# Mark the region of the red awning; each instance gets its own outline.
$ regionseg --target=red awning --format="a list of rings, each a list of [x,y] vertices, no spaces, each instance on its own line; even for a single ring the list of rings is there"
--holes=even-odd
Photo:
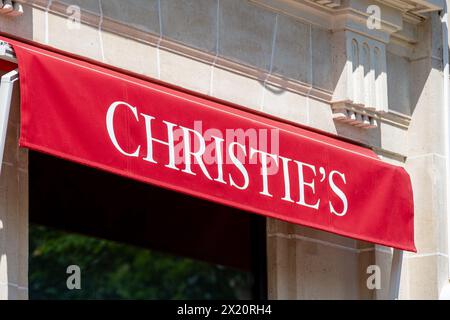
[[[413,229],[413,200],[410,179],[404,169],[381,161],[372,151],[325,135],[249,112],[215,100],[164,85],[159,82],[130,75],[54,52],[8,39],[3,39],[13,46],[18,60],[21,91],[21,123],[20,146],[25,147],[134,179],[266,216],[335,233],[340,235],[415,252]]]

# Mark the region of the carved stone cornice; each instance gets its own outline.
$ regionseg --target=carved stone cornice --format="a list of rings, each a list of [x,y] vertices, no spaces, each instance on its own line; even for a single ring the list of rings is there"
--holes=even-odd
[[[402,38],[410,42],[415,42],[414,32],[410,32],[406,35],[402,32],[404,28],[404,23],[408,24],[407,29],[411,29],[411,25],[416,25],[426,19],[426,13],[439,10],[443,7],[443,0],[432,0],[428,1],[422,0],[250,0],[250,1],[294,17],[300,20],[335,31],[345,29],[364,34],[366,36],[388,43],[391,36]],[[381,14],[380,21],[380,28],[374,29],[367,28],[366,23],[371,14],[367,9],[370,5],[376,5],[380,8]]]
[[[393,7],[398,9],[406,13],[420,16],[424,13],[438,10],[442,9],[443,5],[443,1],[439,0],[432,1],[414,0],[383,0],[382,2]]]
[[[422,0],[376,0],[374,1],[370,1],[374,4],[379,4],[389,6],[398,10],[405,14],[421,16],[425,13],[442,9],[443,5],[443,1],[441,0],[428,1]],[[326,9],[336,10],[351,7],[353,1],[349,0],[305,0],[305,2],[309,2],[319,6]],[[302,2],[302,0],[292,0],[298,2]]]
[[[12,17],[16,17],[22,15],[23,13],[23,9],[22,4],[18,1],[7,0],[4,0],[0,1],[0,14],[5,15]]]

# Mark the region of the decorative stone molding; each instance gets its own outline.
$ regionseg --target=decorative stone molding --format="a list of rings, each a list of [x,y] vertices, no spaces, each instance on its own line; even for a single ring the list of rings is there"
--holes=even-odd
[[[379,121],[391,122],[401,127],[409,125],[408,115],[395,115],[389,109],[387,86],[387,68],[386,45],[394,39],[396,43],[409,48],[418,41],[417,25],[426,18],[426,12],[439,10],[443,5],[443,1],[439,0],[430,1],[418,0],[388,0],[384,1],[368,0],[353,1],[349,0],[250,0],[263,6],[288,15],[298,19],[333,31],[334,77],[335,87],[331,103],[335,120],[354,126],[365,128],[375,128]],[[368,8],[374,5],[379,9],[378,24],[375,29],[367,24],[373,12]]]
[[[380,118],[374,111],[354,104],[349,101],[340,101],[332,103],[333,114],[333,118],[338,121],[349,124],[354,126],[368,129],[371,128],[376,128],[378,125],[378,119]]]
[[[336,56],[336,65],[343,66],[343,71],[339,69],[335,70],[336,86],[333,96],[332,106],[335,116],[335,120],[344,122],[355,126],[367,128],[373,128],[378,125],[376,119],[383,113],[388,112],[387,89],[386,60],[386,48],[384,43],[364,36],[351,31],[344,31],[334,34],[335,47],[341,47],[336,49],[340,50],[341,54]],[[377,117],[374,112],[377,112]]]
[[[23,14],[23,9],[22,4],[16,1],[6,0],[0,0],[0,14],[11,16],[19,16]]]
[[[386,51],[385,44],[354,33],[345,31],[346,53],[346,65],[348,76],[346,83],[346,97],[355,104],[363,106],[369,109],[373,109],[377,111],[388,112],[387,101],[387,87],[386,64]]]
[[[400,128],[404,129],[408,128],[412,117],[406,115],[394,112],[381,112],[368,108],[366,108],[356,105],[349,101],[338,101],[333,103],[332,104],[333,118],[337,121],[349,124],[350,125],[366,129],[377,128],[381,122],[387,123]]]
[[[420,0],[383,0],[383,2],[391,6],[400,10],[408,13],[417,15],[421,15],[426,12],[434,11],[439,10],[443,7],[443,1],[437,0],[432,1]]]
[[[340,6],[341,4],[341,0],[311,0],[311,2],[313,2],[319,5],[321,5],[330,8],[336,8]]]
[[[372,0],[369,4],[381,4],[389,6],[398,10],[405,14],[421,16],[425,13],[428,12],[439,10],[443,7],[443,0],[433,0],[429,1],[425,0]],[[351,7],[353,4],[348,0],[293,0],[300,3],[304,1],[309,2],[316,4],[325,8],[342,8]]]

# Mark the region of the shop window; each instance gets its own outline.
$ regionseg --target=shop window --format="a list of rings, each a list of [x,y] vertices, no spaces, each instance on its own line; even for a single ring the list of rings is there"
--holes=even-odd
[[[262,217],[145,184],[35,152],[29,154],[30,192],[30,237],[29,282],[31,299],[57,298],[66,299],[243,299],[266,299],[265,221]],[[67,268],[73,265],[80,268],[81,289],[67,287],[67,282],[72,273]]]

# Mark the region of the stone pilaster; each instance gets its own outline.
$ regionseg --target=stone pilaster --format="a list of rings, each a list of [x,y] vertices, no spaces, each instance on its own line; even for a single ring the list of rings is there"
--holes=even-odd
[[[0,299],[28,299],[28,155],[27,150],[18,148],[19,122],[19,90],[17,82],[14,88],[3,161],[1,169],[0,182]]]

